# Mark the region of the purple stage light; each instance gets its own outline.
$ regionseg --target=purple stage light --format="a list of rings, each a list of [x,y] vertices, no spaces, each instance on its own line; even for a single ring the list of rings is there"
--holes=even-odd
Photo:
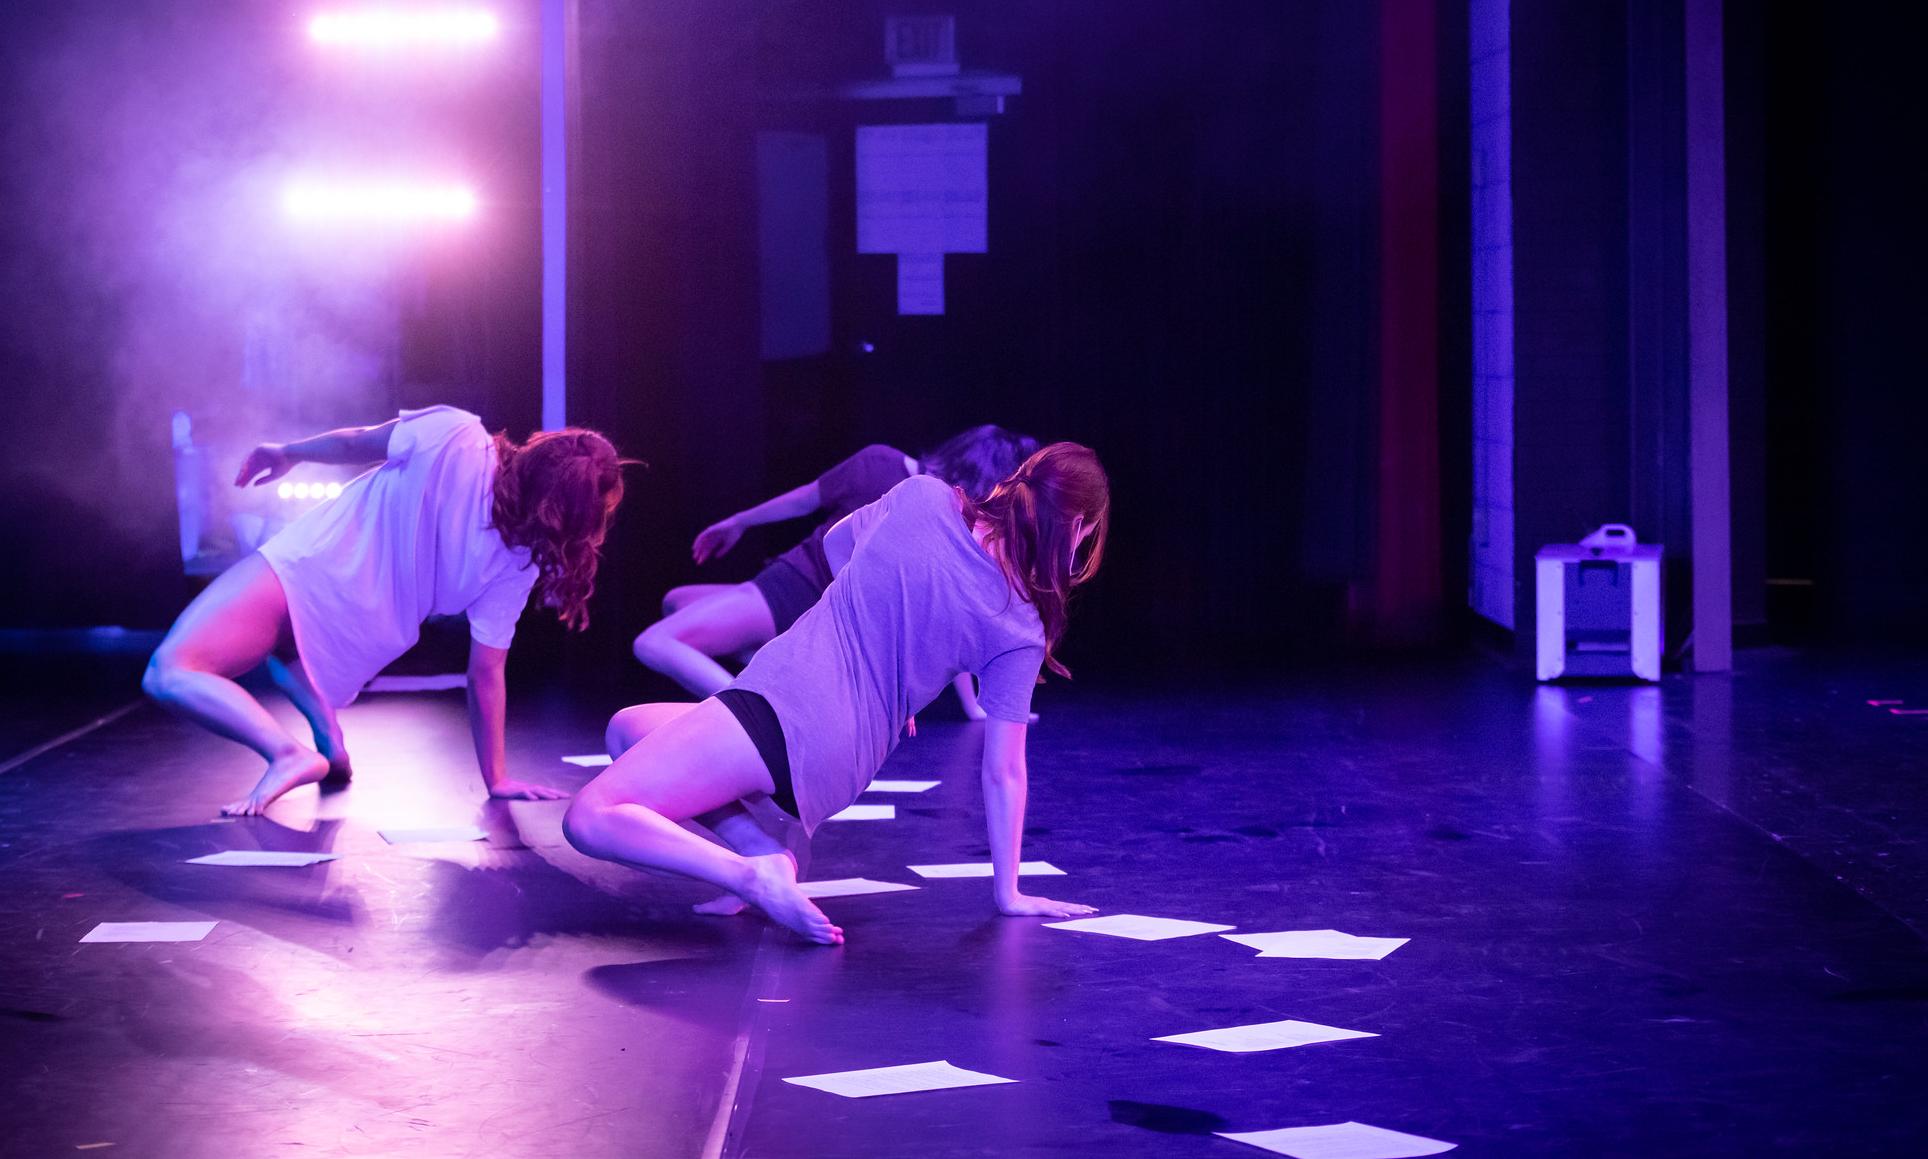
[[[283,195],[283,208],[291,219],[303,222],[359,222],[363,223],[462,222],[474,218],[480,205],[473,189],[458,183],[420,183],[396,181],[373,181],[350,183],[297,182],[288,186]]]
[[[324,11],[310,18],[307,35],[317,44],[327,46],[349,46],[381,49],[422,46],[470,46],[490,42],[498,36],[501,26],[495,14],[485,9],[466,7],[399,7],[377,6]]]

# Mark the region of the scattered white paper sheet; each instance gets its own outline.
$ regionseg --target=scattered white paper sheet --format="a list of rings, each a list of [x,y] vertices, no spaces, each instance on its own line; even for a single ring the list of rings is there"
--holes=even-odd
[[[1047,928],[1108,935],[1143,941],[1155,941],[1218,932],[1235,928],[1230,925],[1129,914],[1116,914],[1046,924]]]
[[[904,316],[926,316],[943,315],[945,311],[944,259],[942,254],[905,254],[898,255],[898,297],[897,314]]]
[[[1411,1159],[1443,1153],[1456,1148],[1455,1144],[1353,1122],[1336,1124],[1249,1132],[1215,1132],[1222,1137],[1295,1159]]]
[[[829,817],[829,821],[862,821],[895,819],[895,805],[855,804]]]
[[[908,866],[910,870],[922,877],[938,879],[965,878],[990,878],[994,876],[993,865],[988,862]],[[1022,861],[1019,866],[1019,876],[1065,876],[1064,871],[1045,861]]]
[[[1315,959],[1380,960],[1409,941],[1405,938],[1363,937],[1328,929],[1221,935],[1229,940],[1260,951],[1259,957]]]
[[[187,864],[222,866],[246,866],[301,867],[334,860],[339,856],[331,853],[247,850],[228,850],[187,860]]]
[[[920,793],[938,786],[941,782],[933,780],[880,780],[872,781],[866,791],[875,792]]]
[[[613,762],[613,758],[606,754],[565,755],[561,759],[565,762],[576,766],[588,768],[608,766]]]
[[[1296,1020],[1272,1022],[1158,1037],[1152,1041],[1175,1043],[1231,1053],[1248,1053],[1274,1050],[1319,1043],[1379,1036],[1375,1033],[1344,1029]]]
[[[129,942],[186,942],[203,940],[219,923],[212,921],[198,922],[102,922],[79,940],[84,943]]]
[[[812,1088],[851,1098],[862,1098],[913,1092],[1012,1083],[1016,1080],[963,1069],[942,1060],[916,1064],[785,1078],[786,1083]]]
[[[487,840],[489,834],[477,826],[457,826],[451,827],[408,829],[387,829],[379,830],[380,835],[391,844]]]
[[[853,878],[799,883],[801,890],[808,898],[827,898],[915,890],[919,888],[911,885],[878,881],[862,878]]]

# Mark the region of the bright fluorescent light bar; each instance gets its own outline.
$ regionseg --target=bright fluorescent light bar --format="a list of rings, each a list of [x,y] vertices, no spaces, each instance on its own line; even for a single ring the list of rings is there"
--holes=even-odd
[[[479,204],[475,192],[466,185],[417,183],[393,181],[373,181],[354,183],[296,182],[283,191],[283,208],[292,219],[307,222],[355,222],[382,223],[467,221],[475,216]]]
[[[367,7],[320,12],[308,24],[309,39],[322,45],[350,45],[381,48],[409,45],[473,45],[493,40],[499,34],[499,22],[494,13],[480,8],[440,7],[431,8]]]

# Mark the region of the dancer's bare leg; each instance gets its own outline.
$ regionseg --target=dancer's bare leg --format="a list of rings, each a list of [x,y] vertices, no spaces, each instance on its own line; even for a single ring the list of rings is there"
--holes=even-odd
[[[764,644],[775,635],[774,620],[767,601],[753,584],[744,583],[691,603],[645,629],[634,641],[633,652],[641,663],[672,678],[695,695],[707,697],[729,685],[734,677],[714,658]]]
[[[321,780],[328,773],[328,759],[301,745],[233,679],[256,667],[278,647],[286,646],[289,623],[285,596],[272,570],[258,554],[252,554],[218,577],[185,608],[151,659],[141,682],[147,694],[165,707],[255,751],[268,762],[268,769],[249,795],[223,808],[228,814],[257,814],[291,788]]]
[[[352,780],[352,764],[337,714],[314,686],[298,656],[291,651],[284,654],[272,654],[264,661],[272,681],[309,723],[316,750],[329,761],[328,781],[345,784]]]
[[[662,603],[662,615],[668,616],[695,602],[728,591],[736,585],[728,584],[690,584],[676,587],[665,594]]]
[[[740,802],[733,803],[684,823],[686,827],[710,833],[740,854],[750,856],[783,851],[786,847],[761,829]],[[659,703],[632,705],[613,715],[606,729],[605,744],[612,758],[620,756],[664,724],[694,709],[695,703]],[[747,909],[747,903],[735,895],[727,892],[717,898],[693,907],[697,913],[715,916],[735,916]]]
[[[779,852],[789,856],[800,881],[808,876],[809,844],[800,824],[783,817],[780,809],[766,800],[759,802],[737,802],[697,818],[702,825],[743,856],[759,856]],[[695,912],[710,916],[735,916],[747,909],[747,903],[735,894],[726,893],[693,907]]]
[[[619,757],[661,726],[695,708],[695,703],[673,702],[658,702],[630,706],[620,710],[613,715],[606,728],[605,737],[606,750],[613,759]]]
[[[681,823],[721,809],[741,799],[773,791],[772,779],[753,743],[727,709],[715,701],[705,701],[651,732],[576,795],[564,820],[564,833],[575,847],[586,854],[651,870],[664,870],[705,881],[747,900],[774,920],[810,940],[824,944],[841,944],[844,934],[798,889],[795,864],[785,851],[745,857],[686,830]]]

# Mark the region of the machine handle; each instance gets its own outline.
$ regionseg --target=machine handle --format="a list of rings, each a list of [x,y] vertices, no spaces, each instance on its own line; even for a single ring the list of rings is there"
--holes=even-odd
[[[1637,546],[1638,542],[1634,530],[1626,524],[1613,523],[1603,525],[1582,539],[1581,545],[1593,549],[1593,553],[1597,555],[1610,551],[1623,552]]]

